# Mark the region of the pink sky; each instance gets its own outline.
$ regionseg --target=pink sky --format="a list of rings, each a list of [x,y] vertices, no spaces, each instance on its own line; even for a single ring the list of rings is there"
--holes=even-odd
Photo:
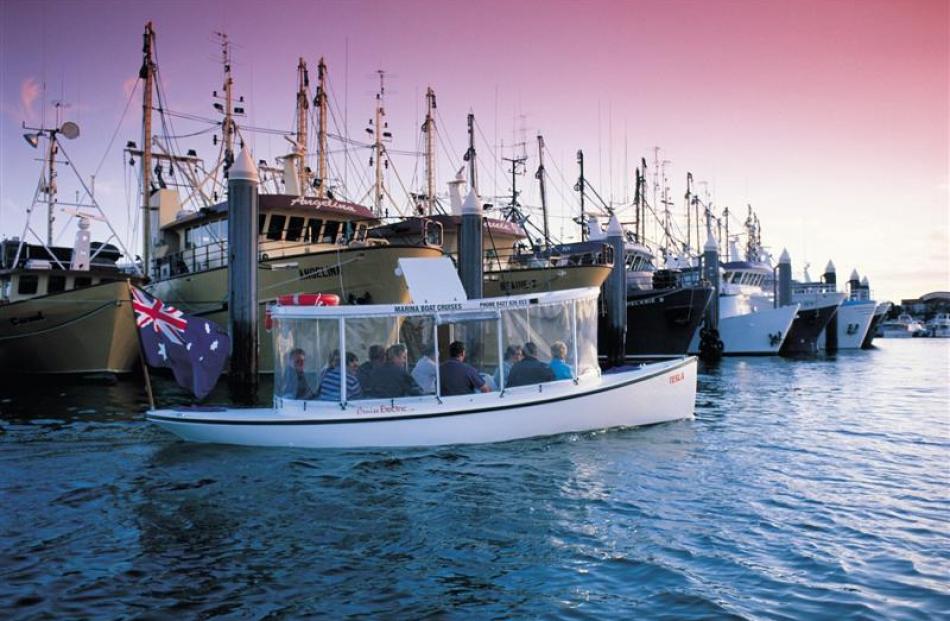
[[[633,166],[657,144],[669,161],[672,195],[680,207],[687,170],[708,183],[716,205],[742,213],[750,202],[762,219],[764,239],[777,253],[787,246],[797,272],[807,260],[814,276],[832,258],[843,281],[853,268],[868,276],[878,298],[896,300],[950,287],[948,180],[948,5],[947,1],[635,2],[318,2],[314,3],[168,2],[6,2],[0,3],[0,234],[19,235],[38,171],[33,152],[21,138],[20,121],[40,122],[43,102],[62,97],[73,105],[65,114],[82,125],[82,137],[66,146],[85,176],[94,172],[106,155],[97,179],[98,196],[124,236],[129,228],[125,170],[118,148],[106,153],[140,63],[141,33],[145,20],[155,21],[160,66],[171,108],[212,117],[210,91],[221,87],[212,30],[225,30],[235,43],[235,88],[246,97],[250,125],[290,129],[293,119],[296,58],[303,54],[314,68],[320,55],[327,57],[336,101],[348,108],[350,134],[360,137],[372,110],[376,68],[389,71],[387,106],[396,149],[416,150],[425,86],[436,89],[446,136],[457,152],[440,156],[439,177],[442,188],[465,145],[465,114],[472,109],[488,140],[512,145],[515,127],[524,124],[532,158],[535,134],[541,130],[555,159],[551,163],[556,234],[573,235],[567,215],[576,209],[574,151],[586,150],[588,176],[602,196],[622,200]],[[509,184],[480,143],[481,192],[504,194]],[[286,148],[282,138],[258,134],[250,139],[256,158],[272,158]],[[140,141],[136,102],[116,137],[117,148],[130,139]],[[404,181],[413,178],[416,160],[395,158]],[[194,143],[201,155],[212,157],[211,141],[205,135]],[[524,202],[538,204],[537,192],[528,174]],[[566,186],[556,177],[555,164],[570,181]],[[176,121],[179,133],[190,128]]]

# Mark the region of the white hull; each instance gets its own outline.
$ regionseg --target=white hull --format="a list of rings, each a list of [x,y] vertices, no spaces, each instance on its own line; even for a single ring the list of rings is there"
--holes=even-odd
[[[838,350],[851,349],[860,349],[873,319],[877,304],[873,301],[862,301],[857,303],[851,302],[846,302],[839,307],[837,314]],[[819,347],[826,350],[827,331],[823,331],[819,339]]]
[[[720,318],[718,328],[720,338],[723,343],[723,355],[777,355],[785,338],[788,334],[799,308],[797,303],[788,306],[758,310],[750,313]],[[699,353],[699,335],[697,330],[690,345],[690,353]]]
[[[385,400],[354,401],[342,409],[339,403],[291,401],[278,399],[275,408],[202,410],[151,410],[146,417],[161,427],[189,441],[260,446],[321,448],[421,446],[501,442],[525,438],[618,427],[646,425],[693,417],[697,382],[695,357],[648,365],[636,370],[600,376],[592,374],[578,379],[507,389],[502,395],[498,392],[441,398],[441,403],[431,396]]]
[[[914,335],[905,327],[895,328],[885,327],[881,331],[881,338],[910,338]]]

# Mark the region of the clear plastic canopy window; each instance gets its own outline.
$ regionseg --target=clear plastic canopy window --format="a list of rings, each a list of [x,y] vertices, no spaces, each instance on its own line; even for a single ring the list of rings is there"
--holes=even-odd
[[[488,309],[474,312],[422,313],[324,318],[276,318],[272,333],[277,357],[275,364],[275,396],[283,399],[330,402],[345,406],[348,402],[369,399],[444,397],[439,378],[439,366],[449,360],[451,342],[462,342],[465,352],[464,363],[474,368],[493,392],[510,388],[508,378],[514,365],[521,365],[515,377],[528,378],[530,384],[577,379],[585,375],[599,372],[597,353],[597,300],[594,296],[585,299],[565,300],[516,308]],[[397,384],[403,387],[397,394],[379,393],[379,377],[387,386]]]

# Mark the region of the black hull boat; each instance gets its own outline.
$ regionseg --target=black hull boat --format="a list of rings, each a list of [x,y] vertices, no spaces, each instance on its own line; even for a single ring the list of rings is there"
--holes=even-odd
[[[817,308],[801,309],[797,313],[786,338],[782,345],[779,353],[784,356],[791,355],[814,354],[819,351],[818,338],[838,309],[838,305],[832,305]]]
[[[691,340],[702,321],[712,296],[712,287],[693,286],[668,289],[658,289],[628,290],[627,301],[627,330],[625,351],[627,356],[640,357],[685,355]],[[606,332],[601,328],[600,332],[602,341]],[[607,347],[601,342],[602,349]],[[604,316],[599,319],[604,323]]]

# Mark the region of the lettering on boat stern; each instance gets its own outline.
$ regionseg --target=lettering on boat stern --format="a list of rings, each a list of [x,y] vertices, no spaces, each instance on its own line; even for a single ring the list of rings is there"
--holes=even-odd
[[[680,372],[669,375],[669,383],[674,384],[684,380],[686,376],[685,372]]]
[[[340,265],[332,265],[330,266],[318,266],[299,269],[299,275],[300,279],[315,279],[338,276],[341,271]]]
[[[42,311],[37,311],[35,314],[26,316],[18,317],[14,317],[10,319],[11,325],[21,325],[37,321],[41,321],[45,319]]]

